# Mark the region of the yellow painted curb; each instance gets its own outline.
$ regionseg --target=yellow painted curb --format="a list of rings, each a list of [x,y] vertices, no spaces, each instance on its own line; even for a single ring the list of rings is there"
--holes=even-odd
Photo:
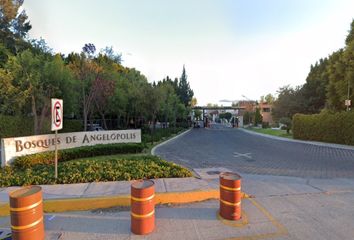
[[[53,212],[78,211],[93,210],[93,209],[106,208],[121,206],[130,206],[130,195],[118,195],[114,196],[102,197],[82,198],[60,199],[44,200],[44,211],[48,213]],[[179,204],[196,202],[211,199],[219,199],[219,189],[210,189],[210,190],[183,192],[178,192],[156,193],[155,198],[155,204]],[[2,204],[0,207],[0,216],[8,216],[10,212],[9,204]],[[248,198],[248,194],[242,193],[242,198]]]
[[[209,190],[201,191],[181,192],[174,192],[162,193],[156,194],[155,201],[156,204],[169,204],[167,203],[177,204],[188,203],[202,201],[210,199],[218,199],[219,197],[219,190],[216,190],[213,189]]]
[[[62,199],[58,199],[48,200],[44,201],[44,212],[55,212],[76,211],[80,211],[97,209],[102,208],[108,208],[118,206],[130,206],[130,195],[119,195],[117,196],[102,197],[84,198]]]
[[[43,204],[44,204],[44,211],[48,213],[51,212],[79,211],[90,210],[102,208],[107,208],[121,206],[130,206],[130,195],[117,195],[115,196],[101,197],[83,198],[61,199],[45,200]],[[155,204],[178,204],[195,202],[202,201],[210,199],[219,199],[219,190],[213,189],[201,191],[179,192],[156,193],[155,198]],[[9,204],[0,205],[0,216],[8,216],[10,213]]]
[[[1,204],[0,207],[0,216],[8,216],[10,211],[10,209],[9,204]]]

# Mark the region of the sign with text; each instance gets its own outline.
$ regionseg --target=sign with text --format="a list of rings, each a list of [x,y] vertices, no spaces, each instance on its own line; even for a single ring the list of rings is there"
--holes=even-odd
[[[40,135],[24,137],[6,138],[2,139],[2,167],[13,161],[15,157],[26,155],[54,150],[56,142],[61,149],[66,149],[84,146],[91,146],[99,144],[128,143],[141,143],[141,129],[135,130],[128,130],[106,131],[82,132],[62,133],[57,135],[57,139],[54,134]]]
[[[345,100],[345,106],[351,106],[351,100]]]
[[[63,100],[59,99],[51,99],[51,129],[52,131],[59,130],[63,128]]]

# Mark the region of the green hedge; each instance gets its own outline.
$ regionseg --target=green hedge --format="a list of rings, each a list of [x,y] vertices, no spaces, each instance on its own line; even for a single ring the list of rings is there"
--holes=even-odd
[[[319,114],[309,115],[297,114],[293,116],[293,127],[292,129],[294,138],[297,139],[318,141],[350,145],[354,145],[354,111],[346,112],[331,113],[326,111]]]
[[[155,142],[159,142],[160,141],[164,138],[170,137],[171,135],[176,134],[182,131],[183,130],[185,130],[185,128],[179,127],[175,128],[163,128],[155,129],[154,133],[152,135],[152,129],[143,129],[142,141],[145,143]]]
[[[128,143],[126,144],[111,144],[99,145],[83,147],[69,149],[59,150],[58,153],[58,161],[62,162],[80,158],[108,155],[120,154],[137,153],[141,153],[144,148],[143,144]],[[52,164],[54,161],[54,151],[47,152],[29,155],[17,157],[13,162],[13,166],[17,168],[28,168],[38,164]]]
[[[12,137],[21,136],[26,136],[33,135],[33,119],[28,117],[11,116],[1,115],[0,116],[0,138]]]
[[[34,127],[33,118],[29,117],[18,116],[14,116],[0,115],[0,138],[12,137],[27,136],[34,135]],[[59,132],[74,132],[83,131],[83,125],[81,120],[64,120],[63,129]],[[43,133],[51,133],[49,120],[47,120],[44,125]]]
[[[54,165],[36,165],[30,168],[24,169],[20,169],[11,167],[7,167],[0,169],[0,187],[48,184],[61,184],[110,181],[117,181],[139,179],[164,178],[177,177],[191,177],[192,173],[188,170],[180,166],[161,159],[155,156],[143,155],[144,156],[124,157],[117,157],[111,156],[106,159],[101,160],[95,159],[82,159],[59,163],[58,168],[58,180],[54,178]]]
[[[83,131],[84,127],[83,126],[83,121],[79,120],[68,120],[64,119],[63,125],[63,129],[59,131],[59,133],[76,132],[78,132]]]

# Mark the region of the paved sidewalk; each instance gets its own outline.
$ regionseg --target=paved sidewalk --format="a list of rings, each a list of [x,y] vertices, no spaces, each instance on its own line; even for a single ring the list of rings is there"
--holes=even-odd
[[[44,210],[47,212],[59,212],[66,211],[87,210],[99,208],[104,208],[116,206],[130,206],[130,188],[132,181],[117,181],[115,182],[100,182],[73,184],[41,185],[42,189],[44,202]],[[201,201],[218,197],[218,182],[207,180],[190,177],[192,178],[176,178],[154,179],[156,193],[155,202],[163,204],[170,203],[183,203],[197,201]],[[9,215],[9,199],[8,194],[20,187],[0,188],[0,216]]]
[[[354,201],[354,179],[309,179],[290,177],[251,175],[244,174],[242,181],[242,190],[250,196],[242,200],[243,219],[237,222],[223,221],[217,216],[218,206],[218,199],[184,204],[178,204],[156,205],[156,227],[153,233],[147,236],[137,236],[130,233],[130,206],[115,207],[106,209],[57,213],[49,213],[45,214],[46,239],[78,239],[192,239],[326,239],[354,239],[354,209],[351,205]],[[101,197],[113,197],[119,195],[124,196],[129,193],[130,182],[111,182],[101,183],[43,186],[44,196],[48,201],[55,199],[57,203],[64,202],[63,198],[73,198],[79,200]],[[195,169],[195,171],[202,179],[193,178],[173,179],[155,179],[157,192],[162,194],[173,193],[183,196],[193,193],[199,193],[205,192],[214,196],[218,189],[218,172],[228,169],[215,168]],[[10,228],[8,216],[0,218],[0,232],[8,232]],[[0,196],[3,202],[7,201],[7,192],[15,188],[1,189]]]

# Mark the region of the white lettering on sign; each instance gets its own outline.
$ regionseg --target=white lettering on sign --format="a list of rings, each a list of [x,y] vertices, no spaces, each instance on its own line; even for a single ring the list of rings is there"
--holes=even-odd
[[[57,139],[55,138],[55,134],[30,136],[26,137],[6,138],[2,139],[2,167],[12,162],[15,157],[31,154],[55,150],[55,144],[56,142],[61,149],[66,149],[84,146],[91,146],[99,144],[126,143],[141,143],[141,129],[137,130],[129,130],[107,131],[81,132],[63,133],[58,135]]]

